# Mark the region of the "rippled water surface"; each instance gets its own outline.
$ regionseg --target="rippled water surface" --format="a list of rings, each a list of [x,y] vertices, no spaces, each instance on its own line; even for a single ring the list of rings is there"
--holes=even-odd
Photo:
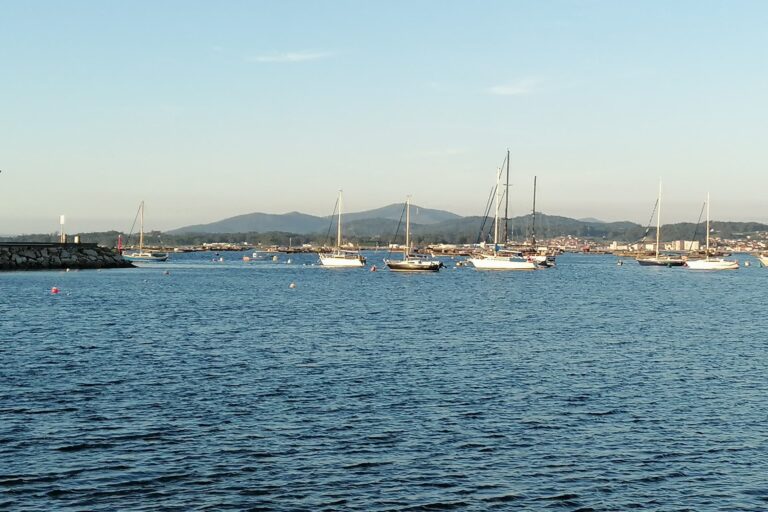
[[[119,271],[0,273],[0,508],[15,510],[542,510],[768,510],[768,324],[765,305],[768,271],[756,265],[733,272],[704,273],[617,263],[614,257],[563,255],[556,269],[526,273],[483,273],[453,265],[437,274],[415,275],[317,268],[309,256],[292,257],[293,261],[242,263],[239,253],[225,253],[222,263],[203,253],[177,256],[169,263]],[[369,256],[381,266],[382,253]]]

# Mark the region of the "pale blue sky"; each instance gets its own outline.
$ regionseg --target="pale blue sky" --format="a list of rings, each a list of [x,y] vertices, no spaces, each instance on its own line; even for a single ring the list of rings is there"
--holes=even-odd
[[[141,199],[147,202],[147,228],[166,229],[251,212],[330,214],[339,188],[344,188],[347,211],[361,210],[401,201],[409,193],[417,205],[479,215],[507,147],[512,151],[512,210],[515,215],[529,211],[533,175],[539,177],[538,209],[549,214],[647,222],[661,177],[665,183],[663,221],[695,221],[707,192],[711,190],[713,218],[767,221],[768,159],[768,3],[735,1],[617,2],[613,1],[383,2],[192,2],[188,1],[62,2],[3,1],[0,29],[0,233],[55,232],[61,212],[67,215],[69,230],[128,229]]]

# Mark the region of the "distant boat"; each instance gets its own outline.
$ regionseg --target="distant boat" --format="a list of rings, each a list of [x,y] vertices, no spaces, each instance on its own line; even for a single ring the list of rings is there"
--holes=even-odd
[[[357,251],[346,250],[342,249],[342,191],[340,190],[337,202],[338,210],[337,233],[336,245],[332,253],[320,253],[319,258],[322,265],[326,267],[337,268],[356,268],[363,267],[366,262],[366,258]]]
[[[688,268],[692,270],[735,270],[739,268],[739,264],[738,261],[728,260],[721,258],[710,258],[710,249],[710,199],[708,193],[707,197],[706,210],[707,215],[706,220],[706,256],[704,259],[696,260],[688,260],[685,265]]]
[[[495,196],[494,233],[492,250],[483,252],[472,257],[468,261],[478,270],[536,270],[538,264],[531,258],[523,257],[519,252],[503,250],[499,249],[499,233],[500,227],[499,220],[500,200],[502,196],[508,193],[508,178],[509,174],[507,171],[507,188],[502,195],[501,188],[501,179],[502,169],[498,168],[497,173]],[[509,152],[507,158],[507,166],[509,166]]]
[[[427,256],[414,254],[411,252],[410,237],[410,196],[406,199],[405,208],[406,225],[405,230],[405,244],[402,260],[384,259],[385,263],[391,271],[404,272],[437,272],[444,265],[438,260],[434,260]]]
[[[144,201],[141,201],[139,208],[140,223],[139,249],[137,252],[125,253],[122,255],[125,260],[132,261],[149,261],[162,262],[167,260],[168,256],[167,252],[153,251],[144,251]]]
[[[532,216],[531,227],[531,249],[521,254],[529,260],[531,260],[540,267],[547,268],[554,267],[556,263],[556,255],[548,246],[543,252],[538,250],[535,232],[536,208],[536,189],[537,177],[534,175],[533,198]],[[509,153],[508,155],[507,161],[509,161]]]
[[[681,266],[685,264],[685,260],[681,257],[660,254],[661,232],[661,201],[662,185],[660,180],[659,185],[659,192],[657,202],[656,244],[655,245],[655,256],[647,257],[637,257],[636,259],[639,264],[643,266],[664,266],[666,267]]]
[[[763,266],[766,267],[768,267],[768,255],[759,255],[758,258]]]
[[[260,251],[256,250],[258,251],[253,251],[252,254],[251,259],[254,260],[265,260],[272,259],[272,253],[268,251]]]

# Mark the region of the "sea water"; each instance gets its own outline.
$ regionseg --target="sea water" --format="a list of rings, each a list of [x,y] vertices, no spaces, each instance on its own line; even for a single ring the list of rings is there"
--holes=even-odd
[[[400,274],[385,270],[380,252],[367,255],[378,271],[321,268],[312,255],[281,255],[278,261],[242,261],[243,253],[193,253],[132,270],[0,273],[0,508],[12,510],[619,510],[765,510],[768,506],[768,324],[765,306],[768,272],[756,264],[738,271],[697,273],[680,268],[644,267],[609,256],[562,255],[556,268],[526,273],[476,271],[448,258],[440,273]]]

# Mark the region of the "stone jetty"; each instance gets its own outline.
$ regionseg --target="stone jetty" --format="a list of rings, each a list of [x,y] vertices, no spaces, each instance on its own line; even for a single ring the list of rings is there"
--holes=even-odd
[[[80,269],[119,268],[134,267],[131,263],[125,260],[115,250],[88,243],[25,243],[0,243],[0,270],[7,271],[27,270]]]

